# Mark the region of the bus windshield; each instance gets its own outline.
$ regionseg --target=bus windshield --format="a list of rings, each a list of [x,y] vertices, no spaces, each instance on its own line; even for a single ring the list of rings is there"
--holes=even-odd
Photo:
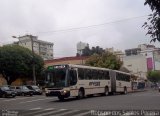
[[[46,86],[49,87],[66,87],[66,76],[67,78],[66,73],[67,70],[64,68],[61,69],[55,69],[47,73],[46,78]]]

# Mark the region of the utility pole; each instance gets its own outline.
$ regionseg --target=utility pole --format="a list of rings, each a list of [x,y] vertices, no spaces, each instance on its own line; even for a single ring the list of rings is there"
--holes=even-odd
[[[32,53],[32,58],[33,56],[32,61],[32,65],[33,75],[33,79],[34,85],[36,85],[36,81],[35,68],[35,59],[33,46],[34,46],[33,36],[31,35],[29,35],[30,39],[31,39],[31,43]]]

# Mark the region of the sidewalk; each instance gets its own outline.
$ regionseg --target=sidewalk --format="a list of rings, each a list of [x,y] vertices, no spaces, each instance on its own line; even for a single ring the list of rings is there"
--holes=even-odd
[[[150,89],[147,88],[143,88],[145,89],[136,89],[131,91],[130,93],[141,92],[148,91]]]

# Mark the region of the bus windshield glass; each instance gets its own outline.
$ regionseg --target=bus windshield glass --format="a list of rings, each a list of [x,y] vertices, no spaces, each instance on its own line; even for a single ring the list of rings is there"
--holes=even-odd
[[[46,76],[46,86],[49,87],[66,87],[66,70],[67,72],[66,68],[57,68],[59,69],[55,69],[53,70],[48,72]]]

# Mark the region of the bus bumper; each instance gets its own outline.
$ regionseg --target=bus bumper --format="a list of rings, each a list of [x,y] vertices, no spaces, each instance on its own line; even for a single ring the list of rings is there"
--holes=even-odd
[[[45,95],[46,93],[46,96],[62,96],[66,98],[70,96],[70,91],[62,90],[64,91],[46,91]]]

